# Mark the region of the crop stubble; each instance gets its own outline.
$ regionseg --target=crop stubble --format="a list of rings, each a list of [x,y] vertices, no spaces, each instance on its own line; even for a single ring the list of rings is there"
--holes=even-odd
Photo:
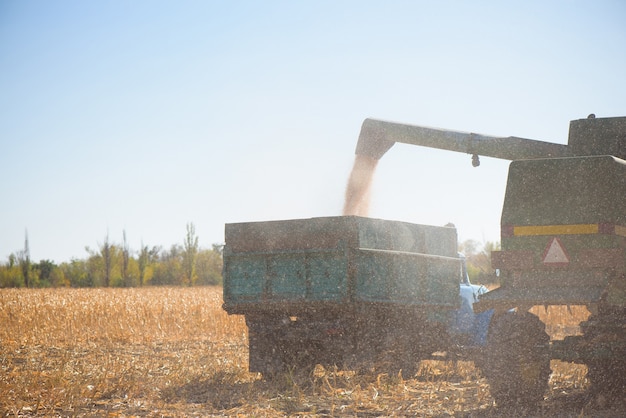
[[[317,368],[311,375],[286,374],[271,382],[247,371],[247,331],[242,316],[228,316],[221,308],[221,288],[215,287],[186,288],[94,289],[0,289],[0,415],[5,416],[90,416],[94,415],[139,416],[497,416],[506,413],[495,409],[486,382],[470,362],[423,361],[415,379],[371,373],[360,374]],[[573,417],[593,410],[581,395],[587,385],[584,366],[553,362],[551,390],[539,413],[550,417],[550,411],[571,411]],[[576,311],[555,315],[583,315]]]

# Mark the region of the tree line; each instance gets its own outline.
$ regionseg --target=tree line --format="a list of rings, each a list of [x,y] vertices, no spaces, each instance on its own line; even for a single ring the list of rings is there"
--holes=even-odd
[[[466,259],[468,273],[471,283],[487,285],[490,284],[498,284],[499,280],[494,271],[491,265],[491,252],[500,249],[500,242],[486,242],[482,243],[475,240],[469,239],[459,244],[459,251],[465,255]]]
[[[223,245],[213,244],[211,249],[200,248],[194,225],[190,222],[186,227],[186,234],[182,245],[174,244],[168,249],[164,249],[159,246],[150,247],[142,243],[139,251],[132,251],[127,242],[125,230],[121,243],[112,243],[107,234],[97,248],[85,247],[89,257],[82,259],[74,259],[57,265],[49,260],[31,261],[30,256],[28,237],[26,232],[24,249],[10,254],[7,261],[0,264],[0,288],[5,287],[133,287],[153,285],[222,285]],[[499,243],[480,243],[474,240],[467,240],[459,244],[459,250],[465,254],[470,278],[473,283],[489,284],[498,281],[491,267],[490,256],[491,251],[499,248]]]
[[[124,230],[121,244],[112,242],[107,234],[102,242],[95,248],[86,247],[87,257],[57,264],[50,260],[42,260],[35,262],[31,261],[27,232],[24,248],[9,255],[8,260],[0,265],[0,287],[135,287],[153,285],[217,285],[222,283],[222,245],[213,244],[211,249],[200,248],[193,223],[186,225],[186,234],[182,245],[174,244],[169,249],[141,244],[139,251],[133,251],[128,244]]]

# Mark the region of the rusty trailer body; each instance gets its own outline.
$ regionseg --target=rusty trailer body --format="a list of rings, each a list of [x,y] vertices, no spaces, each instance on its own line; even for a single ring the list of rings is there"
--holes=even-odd
[[[224,273],[226,277],[224,290],[225,308],[229,313],[247,314],[254,310],[283,312],[292,315],[315,309],[334,309],[360,303],[416,305],[447,310],[458,306],[458,291],[460,264],[456,249],[456,229],[430,226],[352,216],[342,216],[278,221],[227,224],[225,230]]]

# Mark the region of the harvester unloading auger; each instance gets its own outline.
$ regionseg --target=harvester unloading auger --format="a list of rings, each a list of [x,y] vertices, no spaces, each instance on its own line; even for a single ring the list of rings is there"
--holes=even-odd
[[[596,118],[591,114],[587,119],[578,120],[570,122],[570,137],[568,145],[559,144],[511,136],[501,137],[410,125],[368,118],[363,121],[356,148],[356,154],[363,155],[378,160],[397,142],[470,154],[474,156],[483,156],[509,160],[567,157],[591,155],[612,155],[622,158],[626,158],[626,118]],[[594,138],[587,138],[590,133]]]

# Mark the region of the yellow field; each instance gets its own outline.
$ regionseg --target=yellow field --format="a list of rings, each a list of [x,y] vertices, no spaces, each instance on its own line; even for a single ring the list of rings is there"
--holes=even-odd
[[[361,375],[318,368],[309,377],[285,375],[271,383],[247,371],[247,331],[242,316],[227,316],[221,308],[221,288],[186,288],[80,289],[0,289],[0,416],[7,416],[286,416],[500,416],[489,394],[488,385],[471,363],[423,362],[416,379],[404,380],[397,376],[377,375]],[[587,385],[584,366],[553,362],[552,388],[539,414],[550,417],[556,410],[563,416],[599,416],[582,394]]]

